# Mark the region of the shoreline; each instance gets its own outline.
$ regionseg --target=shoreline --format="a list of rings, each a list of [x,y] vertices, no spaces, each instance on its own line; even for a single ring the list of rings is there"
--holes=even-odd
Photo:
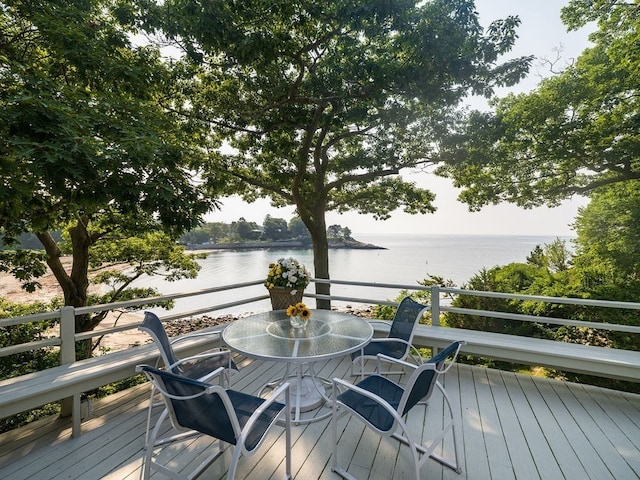
[[[273,248],[278,249],[282,248],[301,249],[311,249],[312,245],[307,242],[296,240],[286,240],[282,241],[275,241],[267,242],[261,241],[229,243],[213,243],[213,242],[198,244],[188,244],[184,245],[186,251],[215,250],[237,250],[268,249]],[[387,248],[368,243],[362,242],[352,239],[331,239],[329,242],[329,249],[361,249],[386,250]]]

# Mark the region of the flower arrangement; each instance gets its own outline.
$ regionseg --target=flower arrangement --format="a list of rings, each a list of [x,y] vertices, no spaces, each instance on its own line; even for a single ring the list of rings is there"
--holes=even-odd
[[[269,264],[269,269],[267,277],[264,283],[267,289],[271,289],[275,287],[283,287],[293,289],[291,290],[304,289],[309,283],[309,273],[304,265],[300,264],[296,259],[290,257],[288,258],[281,258],[276,261]]]
[[[305,303],[300,302],[294,305],[289,306],[286,311],[287,316],[292,317],[298,317],[306,321],[311,317],[311,310],[307,308]]]

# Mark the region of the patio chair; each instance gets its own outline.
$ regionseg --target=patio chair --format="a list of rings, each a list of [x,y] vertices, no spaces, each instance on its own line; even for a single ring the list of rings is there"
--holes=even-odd
[[[456,424],[449,398],[439,379],[454,363],[461,347],[465,342],[458,341],[452,343],[431,359],[418,366],[380,355],[378,359],[402,364],[404,368],[414,369],[405,386],[401,386],[380,375],[370,375],[355,385],[338,378],[333,379],[333,396],[332,427],[333,445],[332,470],[343,478],[353,478],[347,471],[338,465],[338,438],[337,423],[339,418],[350,413],[374,431],[383,436],[390,436],[409,446],[412,454],[414,471],[416,480],[420,479],[420,469],[427,459],[431,458],[459,473],[461,472],[456,435]],[[443,422],[439,419],[433,422],[434,426],[445,424],[442,430],[426,444],[412,440],[410,434],[411,430],[404,419],[413,407],[430,399],[436,386],[442,393],[449,418]],[[454,460],[450,460],[435,452],[450,431],[453,439]]]
[[[222,340],[219,332],[196,332],[170,339],[160,319],[153,312],[145,312],[144,319],[139,329],[152,337],[159,350],[166,369],[174,373],[196,380],[207,382],[216,376],[220,375],[221,384],[224,385],[224,378],[230,385],[230,375],[232,370],[239,370],[233,359],[230,352],[222,349]],[[200,336],[207,336],[218,340],[218,347],[198,355],[178,359],[171,345],[184,340]],[[164,405],[159,401],[154,401],[156,390],[152,387],[151,395],[147,418],[147,426],[145,436],[145,447],[147,447],[153,407]]]
[[[387,338],[374,338],[364,347],[360,350],[351,354],[352,363],[351,368],[351,376],[359,375],[363,378],[373,372],[365,372],[365,360],[375,360],[379,354],[399,360],[405,360],[410,354],[416,363],[420,364],[422,360],[419,352],[412,344],[413,337],[416,325],[428,307],[417,302],[407,296],[398,304]],[[389,328],[389,322],[378,320],[371,320],[370,324],[381,324]],[[384,374],[403,374],[404,370],[394,371],[389,370]],[[354,366],[358,362],[360,370],[354,372]]]
[[[228,480],[234,479],[238,462],[241,456],[250,456],[258,450],[272,426],[278,422],[284,411],[285,445],[285,479],[291,479],[291,417],[289,386],[287,382],[274,391],[273,395],[267,400],[217,385],[194,380],[146,365],[139,365],[136,370],[144,373],[162,395],[166,408],[158,419],[150,437],[150,445],[146,450],[143,462],[142,479],[148,479],[152,469],[172,478],[188,480],[197,477],[217,459],[225,450],[225,444],[234,445],[227,475]],[[178,447],[176,443],[168,445],[171,455],[162,455],[164,442],[157,442],[160,433],[165,428],[164,423],[168,416],[173,429],[183,432],[183,436],[174,436],[174,438],[183,438],[187,435],[206,435],[218,440],[207,448],[213,448],[213,452],[205,457],[191,473],[185,474],[172,469],[166,464],[159,463],[160,457],[167,458],[172,467],[178,463],[176,452]],[[187,453],[195,445],[191,443],[186,447]],[[275,400],[284,397],[284,404]],[[154,459],[154,452],[158,447],[158,451]],[[189,459],[184,462],[188,464],[193,460]]]

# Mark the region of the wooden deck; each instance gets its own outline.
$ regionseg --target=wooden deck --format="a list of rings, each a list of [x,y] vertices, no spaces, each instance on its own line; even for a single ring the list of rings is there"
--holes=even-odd
[[[459,421],[463,472],[459,475],[431,460],[421,469],[422,478],[472,480],[497,479],[612,479],[619,480],[640,478],[640,396],[599,388],[537,378],[483,368],[456,365],[445,377],[445,387],[451,398]],[[70,439],[70,425],[60,420],[44,421],[0,436],[0,479],[13,479],[109,479],[118,480],[139,478],[149,386],[143,385],[94,403],[92,418],[83,423],[83,436]],[[339,422],[341,463],[358,479],[411,479],[409,450],[390,439],[382,440],[356,421],[343,419]],[[330,419],[293,427],[293,477],[306,480],[339,478],[331,470],[331,436]],[[237,477],[255,480],[283,478],[283,431],[276,427],[256,456],[241,459]],[[241,372],[234,376],[233,388],[255,393],[265,381],[278,375],[282,366],[240,358]],[[428,407],[417,406],[408,422],[428,438],[430,426],[441,420],[441,397],[436,395]],[[193,461],[209,441],[202,438],[171,452],[180,466]],[[323,365],[318,374],[326,378],[341,376],[349,379],[347,361],[334,360]],[[230,455],[228,451],[200,477],[210,479],[224,478]],[[451,454],[450,444],[444,443],[445,454]]]

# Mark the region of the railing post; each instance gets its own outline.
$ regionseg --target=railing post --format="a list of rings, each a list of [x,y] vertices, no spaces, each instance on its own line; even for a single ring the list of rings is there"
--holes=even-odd
[[[70,364],[76,362],[75,337],[75,308],[71,306],[65,306],[61,308],[60,322],[61,358],[61,365]]]
[[[440,300],[439,285],[432,285],[430,290],[431,294],[431,313],[432,325],[436,326],[440,326]]]
[[[60,349],[61,365],[70,364],[76,362],[75,335],[75,308],[71,306],[65,306],[61,309],[60,332],[61,349]],[[81,419],[81,408],[80,395],[73,395],[75,396],[65,398],[61,400],[61,417],[72,416],[72,436],[76,437],[80,435],[81,429],[80,425]]]

